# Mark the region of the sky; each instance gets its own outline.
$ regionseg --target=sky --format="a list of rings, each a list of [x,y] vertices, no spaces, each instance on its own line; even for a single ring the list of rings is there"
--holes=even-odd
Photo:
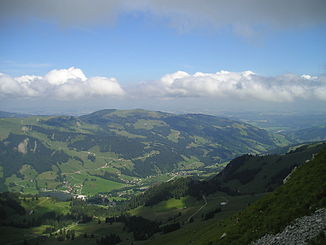
[[[177,112],[197,112],[215,114],[225,111],[239,111],[326,112],[326,0],[178,0],[55,0],[0,0],[0,110],[18,112],[52,114],[80,114],[106,108],[128,109],[139,108]]]

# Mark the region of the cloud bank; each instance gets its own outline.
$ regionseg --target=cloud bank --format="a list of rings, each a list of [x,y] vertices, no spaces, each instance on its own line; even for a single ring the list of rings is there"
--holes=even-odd
[[[32,76],[28,75],[17,77],[13,77],[0,73],[0,95],[3,96],[40,97],[68,100],[98,96],[121,96],[125,94],[125,92],[121,87],[115,78],[99,77],[95,77],[87,78],[81,70],[77,68],[72,67],[67,69],[53,70],[48,73],[44,76]]]
[[[233,25],[237,31],[250,34],[252,25],[269,25],[279,27],[313,25],[326,22],[326,1],[322,0],[240,0],[176,0],[172,1],[168,0],[65,0],[2,0],[0,4],[0,19],[13,18],[18,18],[25,19],[30,17],[56,21],[61,24],[71,26],[82,26],[90,24],[103,24],[112,23],[120,15],[126,13],[141,12],[166,19],[175,27],[179,29],[186,29],[201,25],[212,25],[217,27],[223,25]]]
[[[163,76],[160,80],[153,83],[146,83],[142,85],[142,91],[148,94],[165,98],[184,97],[207,97],[221,99],[225,98],[232,99],[252,100],[274,102],[290,102],[297,99],[314,100],[316,99],[326,101],[326,76],[317,77],[306,75],[285,74],[287,75],[270,77],[258,75],[251,71],[237,72],[222,71],[215,73],[206,73],[198,72],[194,74],[189,74],[182,71],[177,72]]]
[[[60,100],[74,100],[95,97],[117,96],[142,100],[143,99],[159,98],[160,99],[187,98],[199,97],[220,100],[220,99],[274,102],[290,102],[303,99],[307,101],[312,100],[326,101],[326,76],[322,76],[318,77],[305,74],[304,75],[288,74],[277,76],[262,76],[250,71],[236,72],[222,71],[214,73],[207,73],[199,72],[192,74],[182,71],[164,75],[159,80],[146,83],[139,83],[134,87],[128,86],[125,91],[115,78],[101,77],[86,77],[82,70],[77,68],[72,67],[67,69],[52,70],[44,76],[34,76],[28,75],[17,77],[13,77],[0,73],[0,97],[22,97],[45,98]]]

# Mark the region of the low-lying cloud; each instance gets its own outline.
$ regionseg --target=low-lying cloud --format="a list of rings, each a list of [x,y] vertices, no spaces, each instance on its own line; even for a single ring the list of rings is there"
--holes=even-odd
[[[250,71],[236,72],[222,71],[214,73],[207,73],[199,72],[192,74],[182,71],[164,75],[159,80],[146,83],[139,83],[134,86],[122,88],[116,78],[102,77],[86,77],[82,70],[77,68],[72,67],[67,69],[52,70],[44,76],[34,76],[28,75],[17,77],[13,77],[0,73],[0,97],[23,97],[46,98],[58,100],[75,100],[83,98],[115,96],[137,99],[141,100],[154,98],[158,99],[191,98],[197,97],[202,98],[217,99],[257,101],[274,102],[290,102],[298,100],[315,100],[326,101],[326,76],[319,76],[288,74],[277,76],[263,76]]]
[[[5,96],[36,97],[44,97],[67,100],[83,98],[83,97],[102,96],[121,96],[125,94],[125,92],[121,87],[115,78],[101,77],[95,77],[87,78],[81,70],[77,68],[72,67],[67,69],[53,70],[48,73],[44,76],[34,76],[28,75],[17,77],[12,77],[8,75],[0,73],[0,95]]]
[[[221,71],[216,73],[206,73],[198,72],[194,74],[189,74],[183,71],[179,71],[174,73],[165,75],[158,81],[151,83],[142,84],[142,91],[153,96],[158,96],[163,98],[186,97],[200,97],[221,98],[265,101],[276,102],[289,102],[298,99],[304,99],[309,100],[311,99],[326,100],[326,79],[324,76],[320,77],[315,77],[308,75],[302,75],[288,74],[280,76],[269,77],[256,74],[252,71],[236,72]]]

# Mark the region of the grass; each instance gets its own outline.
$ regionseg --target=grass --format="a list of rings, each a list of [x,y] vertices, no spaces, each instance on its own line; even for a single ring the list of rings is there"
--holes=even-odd
[[[180,132],[176,130],[172,129],[170,131],[172,132],[166,137],[171,141],[177,143],[178,143],[180,135]]]
[[[146,138],[145,136],[133,134],[128,132],[124,130],[116,129],[111,129],[111,131],[117,134],[118,135],[119,135],[129,138],[144,138],[142,139]]]
[[[104,179],[99,177],[92,176],[87,178],[89,180],[85,181],[82,191],[82,194],[87,195],[94,195],[100,192],[109,192],[116,189],[120,189],[126,186],[127,185],[123,184],[109,180]]]
[[[154,239],[142,242],[139,244],[154,245],[158,245],[162,244],[167,245],[176,245],[180,244],[184,245],[189,244],[207,244],[207,240],[203,243],[198,242],[198,237],[205,237],[204,233],[216,232],[217,227],[217,223],[231,216],[235,213],[247,206],[249,204],[262,197],[262,195],[257,195],[253,196],[249,195],[243,196],[229,196],[223,193],[217,193],[207,197],[207,204],[194,218],[194,223],[185,223],[180,230],[166,234],[155,234]],[[182,216],[175,221],[186,221],[189,216],[197,210],[203,205],[203,201],[190,200],[190,204],[191,208],[187,208],[188,211],[181,210]],[[227,205],[222,207],[222,211],[216,214],[215,214],[214,218],[207,220],[206,221],[202,220],[202,215],[216,208],[223,200],[223,202],[227,201]],[[171,216],[171,213],[168,215]]]
[[[14,119],[4,118],[0,118],[0,140],[4,139],[4,138],[8,137],[8,136],[11,132],[14,133],[21,132],[20,128],[21,124],[20,123],[20,119]]]
[[[7,178],[6,177],[5,183],[8,187],[8,190],[12,192],[19,192],[23,191],[27,193],[32,194],[37,193],[35,182],[33,179],[22,179],[17,177],[15,174],[11,176]]]
[[[203,205],[203,201],[199,200],[195,200],[194,198],[187,196],[188,197],[183,197],[179,199],[172,198],[168,200],[163,201],[153,206],[141,206],[129,211],[130,215],[140,216],[152,220],[158,220],[164,222],[166,222],[173,217],[178,217],[177,219],[180,221],[186,221],[188,217],[196,211],[199,207]]]
[[[56,180],[58,176],[56,172],[52,171],[47,171],[42,173],[37,176],[37,182],[39,187],[41,188],[52,189],[56,189],[57,186],[61,184]]]
[[[201,162],[200,161],[199,159],[194,156],[186,157],[187,156],[182,156],[184,160],[184,161],[178,163],[178,166],[180,170],[184,170],[197,169],[204,166],[205,164]]]
[[[154,128],[154,127],[165,126],[166,126],[166,123],[164,121],[156,120],[148,120],[140,119],[134,124],[134,128],[137,129],[141,129],[150,130]]]
[[[60,202],[48,197],[39,197],[38,200],[33,200],[30,198],[26,198],[22,201],[22,205],[27,211],[28,212],[32,210],[33,210],[35,215],[41,215],[47,212],[53,211],[59,214],[68,214],[70,211],[70,202]]]

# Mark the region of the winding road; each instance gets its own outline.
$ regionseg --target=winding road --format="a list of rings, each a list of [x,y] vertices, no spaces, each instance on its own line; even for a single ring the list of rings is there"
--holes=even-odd
[[[202,197],[205,203],[203,204],[205,205],[203,205],[194,213],[189,217],[187,221],[188,221],[188,224],[190,222],[191,218],[192,218],[197,214],[207,205],[207,201],[205,196],[203,194]]]

